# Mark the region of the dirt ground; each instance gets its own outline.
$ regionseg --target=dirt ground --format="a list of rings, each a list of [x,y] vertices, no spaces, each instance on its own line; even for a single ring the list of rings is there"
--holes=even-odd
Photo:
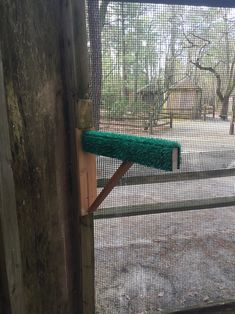
[[[95,245],[96,267],[97,313],[124,313],[156,313],[163,309],[170,309],[235,298],[235,208],[222,208],[183,213],[161,214],[111,219],[96,221],[95,226],[96,243]]]
[[[97,313],[123,314],[128,313],[138,314],[147,313],[159,313],[163,310],[171,311],[172,309],[213,303],[225,300],[235,299],[235,207],[231,207],[174,213],[96,220],[95,225],[96,290]],[[173,130],[167,130],[156,135],[182,142],[183,152],[182,171],[190,171],[229,168],[235,168],[235,136],[228,136],[229,123],[225,122],[197,122],[185,121],[174,126]],[[158,184],[117,187],[103,205],[105,207],[112,207],[124,205],[155,203],[166,201],[197,199],[221,196],[235,196],[235,177],[165,183]],[[109,177],[118,163],[106,158],[99,158],[98,163],[98,177]],[[130,175],[147,174],[150,170],[143,167],[135,167]]]

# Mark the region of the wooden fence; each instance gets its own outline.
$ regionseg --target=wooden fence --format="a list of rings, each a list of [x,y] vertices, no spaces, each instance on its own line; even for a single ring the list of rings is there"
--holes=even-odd
[[[208,117],[213,117],[211,118],[215,119],[215,115],[216,111],[215,110],[215,106],[204,106],[203,109],[203,120],[206,121]]]
[[[148,129],[149,133],[149,134],[153,134],[153,129],[156,128],[160,128],[165,126],[169,126],[169,128],[173,128],[173,114],[169,112],[161,112],[156,119],[152,114],[147,115],[138,115],[134,117],[126,116],[123,117],[119,119],[109,119],[101,116],[101,119],[100,124],[101,128],[107,126],[115,128],[116,127],[125,127],[142,129],[147,131]]]
[[[159,128],[167,126],[172,129],[173,125],[173,120],[187,120],[202,119],[205,121],[209,118],[215,118],[215,107],[211,106],[204,106],[199,112],[195,112],[192,108],[186,109],[188,108],[180,109],[162,109],[161,113],[155,114],[152,112],[131,116],[129,115],[125,115],[119,118],[107,118],[104,110],[101,114],[100,126],[105,128],[108,126],[111,128],[119,127],[128,128],[148,130],[149,134],[153,134],[155,128]]]
[[[123,206],[116,206],[107,208],[103,208],[96,212],[94,216],[95,219],[113,218],[131,216],[152,214],[163,213],[178,212],[194,210],[214,208],[221,208],[235,205],[235,196],[223,196],[221,197],[212,197],[203,199],[183,200],[179,201],[163,202],[148,204],[139,204]],[[235,168],[230,169],[224,169],[201,171],[188,172],[170,173],[155,175],[124,177],[120,181],[119,186],[136,185],[152,184],[168,182],[178,182],[187,181],[208,179],[226,177],[231,177],[235,176]],[[107,183],[107,179],[98,179],[97,184],[99,188],[103,187]]]

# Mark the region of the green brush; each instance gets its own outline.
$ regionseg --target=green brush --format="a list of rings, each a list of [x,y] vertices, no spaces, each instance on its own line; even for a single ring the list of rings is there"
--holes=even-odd
[[[127,161],[167,171],[173,171],[174,154],[175,150],[177,153],[176,168],[179,168],[180,164],[180,157],[181,147],[179,143],[163,139],[140,137],[131,135],[108,132],[96,131],[91,130],[82,132],[82,144],[84,151],[98,155],[115,158],[123,161]]]

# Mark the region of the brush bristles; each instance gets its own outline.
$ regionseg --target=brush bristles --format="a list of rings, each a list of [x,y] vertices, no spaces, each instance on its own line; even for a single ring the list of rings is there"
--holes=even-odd
[[[124,161],[134,162],[142,165],[168,171],[173,171],[173,152],[178,148],[178,156],[177,169],[180,165],[180,155],[181,147],[179,143],[163,139],[140,137],[131,135],[97,131],[84,131],[82,135],[82,146],[85,151],[95,154],[118,159]]]

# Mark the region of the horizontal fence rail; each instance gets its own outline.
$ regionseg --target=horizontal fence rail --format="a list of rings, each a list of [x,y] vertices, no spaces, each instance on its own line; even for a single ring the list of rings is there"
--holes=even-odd
[[[150,184],[170,182],[183,181],[196,180],[207,179],[211,179],[215,178],[235,176],[235,168],[230,169],[222,169],[202,171],[185,172],[171,173],[164,174],[148,175],[139,176],[123,177],[119,182],[119,186],[131,185],[135,185]],[[97,185],[99,188],[104,187],[108,180],[107,178],[102,178],[97,180]]]
[[[228,197],[224,197],[208,198],[200,200],[197,199],[193,200],[188,200],[147,204],[143,204],[124,206],[116,206],[99,210],[94,216],[95,219],[110,218],[140,215],[186,211],[222,207],[235,206],[235,196],[230,196]],[[221,169],[197,171],[172,173],[161,174],[124,177],[119,181],[119,186],[137,185],[148,184],[153,184],[169,182],[187,181],[194,180],[200,180],[235,176],[235,167],[230,169]],[[97,185],[100,189],[107,183],[108,179],[106,178],[97,179]]]
[[[222,197],[208,198],[200,200],[197,199],[193,200],[189,200],[168,202],[152,204],[142,204],[125,206],[121,206],[101,209],[94,214],[94,219],[113,218],[124,217],[131,216],[144,215],[164,213],[177,212],[197,210],[213,208],[227,207],[235,205],[235,196],[230,196],[226,197]]]

